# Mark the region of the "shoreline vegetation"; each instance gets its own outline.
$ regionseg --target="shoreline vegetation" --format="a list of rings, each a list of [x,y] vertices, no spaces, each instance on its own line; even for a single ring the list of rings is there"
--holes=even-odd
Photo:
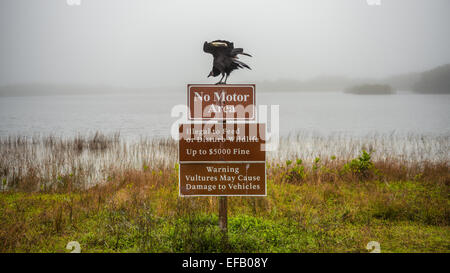
[[[354,138],[337,135],[332,137],[298,134],[281,139],[278,151],[270,153],[267,163],[267,197],[229,197],[229,225],[228,240],[224,240],[218,226],[218,201],[216,197],[178,197],[178,184],[177,143],[170,139],[142,139],[132,142],[125,142],[118,134],[106,135],[98,133],[70,138],[50,136],[23,137],[15,136],[0,138],[0,252],[67,252],[65,246],[70,241],[79,241],[82,252],[368,252],[365,247],[370,240],[380,242],[382,252],[450,252],[450,180],[448,147],[449,137],[378,135],[361,138]]]

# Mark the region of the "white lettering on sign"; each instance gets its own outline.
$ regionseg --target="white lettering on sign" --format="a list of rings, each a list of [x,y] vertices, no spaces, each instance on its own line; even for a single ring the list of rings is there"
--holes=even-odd
[[[228,94],[223,90],[219,92],[214,92],[213,98],[215,102],[246,102],[249,100],[250,96],[249,94],[238,94],[234,93],[232,94]],[[207,102],[211,100],[211,98],[209,94],[204,94],[204,92],[198,92],[194,91],[194,101],[203,101]]]
[[[208,109],[207,113],[219,113],[223,112],[224,113],[236,113],[235,107],[232,105],[227,105],[223,106],[219,105],[211,104]]]

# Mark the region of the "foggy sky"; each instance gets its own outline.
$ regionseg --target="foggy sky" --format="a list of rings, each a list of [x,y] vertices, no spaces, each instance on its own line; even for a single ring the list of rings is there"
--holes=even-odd
[[[65,0],[0,0],[0,85],[20,83],[68,83],[139,87],[183,85],[187,83],[214,83],[217,79],[206,79],[212,64],[212,56],[202,51],[203,42],[218,39],[232,40],[236,47],[242,47],[255,57],[241,57],[254,69],[234,72],[228,82],[250,82],[283,78],[305,79],[320,75],[341,75],[353,77],[382,77],[400,73],[426,70],[450,62],[450,0],[381,0],[381,6],[369,6],[365,0],[309,0],[297,1],[187,0],[174,1],[164,0],[81,0],[81,6],[69,6]]]

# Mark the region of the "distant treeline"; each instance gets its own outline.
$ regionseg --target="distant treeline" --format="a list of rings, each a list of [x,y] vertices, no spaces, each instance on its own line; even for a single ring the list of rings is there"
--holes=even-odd
[[[425,72],[421,73],[420,79],[414,84],[412,89],[416,92],[421,93],[447,94],[450,94],[450,63]]]
[[[353,79],[341,76],[320,76],[307,80],[303,81],[292,79],[281,79],[273,81],[261,81],[256,83],[258,90],[263,91],[324,91],[341,91],[355,82],[355,80]]]
[[[359,85],[351,87],[345,90],[346,93],[362,95],[383,95],[394,94],[395,92],[393,89],[390,85],[382,84],[366,84],[362,85]]]
[[[323,76],[303,81],[290,79],[282,79],[274,81],[265,81],[257,82],[258,90],[263,91],[346,91],[359,89],[363,89],[370,93],[378,92],[391,94],[395,90],[413,91],[417,93],[430,94],[450,94],[450,63],[424,72],[417,72],[402,74],[380,79],[360,78],[352,78],[340,76]]]
[[[355,93],[356,89],[365,89],[362,93],[379,94],[390,94],[396,90],[409,91],[426,94],[450,94],[450,63],[424,72],[416,72],[398,75],[380,79],[366,78],[353,78],[341,76],[321,76],[306,80],[288,79],[282,79],[271,81],[255,81],[258,91],[277,91],[275,92],[286,91],[298,92],[307,91],[311,92],[331,91]],[[151,93],[155,90],[174,91],[179,91],[181,86],[173,86],[141,88],[118,87],[106,86],[95,86],[76,84],[40,84],[20,84],[4,86],[0,86],[0,96],[30,96],[53,95],[93,94],[120,93]]]
[[[83,84],[51,84],[36,83],[32,84],[20,84],[0,86],[0,96],[44,96],[67,95],[78,95],[101,94],[113,94],[139,92],[144,92],[139,89],[135,89],[119,87],[107,86],[81,85]]]

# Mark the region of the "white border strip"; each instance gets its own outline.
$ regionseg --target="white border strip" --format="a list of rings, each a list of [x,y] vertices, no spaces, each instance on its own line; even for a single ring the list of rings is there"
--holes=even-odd
[[[237,163],[239,164],[254,163],[265,163],[265,161],[179,161],[180,164],[194,164],[198,163],[203,164],[207,163],[218,164]]]

